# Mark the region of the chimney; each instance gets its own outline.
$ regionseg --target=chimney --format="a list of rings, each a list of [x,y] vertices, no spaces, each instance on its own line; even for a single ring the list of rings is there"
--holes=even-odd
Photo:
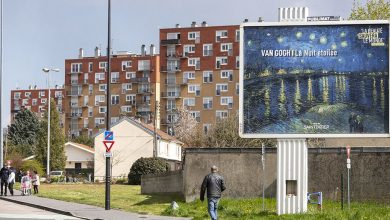
[[[246,23],[249,21],[246,17],[243,22]]]
[[[142,45],[141,48],[141,56],[145,56],[146,54],[146,52],[145,45]]]
[[[28,89],[29,87],[29,90],[32,90],[33,86],[32,88],[32,85],[29,85]]]
[[[79,48],[79,59],[83,58],[83,48]]]
[[[206,21],[203,21],[201,25],[203,27],[207,27],[208,25]]]
[[[194,20],[191,24],[191,27],[197,27],[197,25],[195,21]]]
[[[259,17],[258,20],[258,22],[263,22],[263,21],[262,17]]]
[[[154,56],[155,54],[155,48],[154,44],[151,44],[150,47],[150,56]]]
[[[176,28],[180,28],[180,24],[176,24],[175,26]]]
[[[34,85],[34,90],[38,89],[37,88],[37,85]]]
[[[101,52],[99,48],[100,47],[95,47],[95,58],[99,57],[100,55],[101,57]]]

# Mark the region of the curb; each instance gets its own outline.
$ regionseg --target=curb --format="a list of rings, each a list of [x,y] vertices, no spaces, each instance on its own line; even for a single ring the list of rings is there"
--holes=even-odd
[[[89,218],[82,217],[74,215],[70,212],[65,211],[48,207],[43,206],[26,202],[10,199],[3,196],[1,197],[0,198],[1,200],[5,200],[6,201],[15,203],[32,207],[48,211],[53,212],[59,214],[75,217],[77,218],[89,220]]]

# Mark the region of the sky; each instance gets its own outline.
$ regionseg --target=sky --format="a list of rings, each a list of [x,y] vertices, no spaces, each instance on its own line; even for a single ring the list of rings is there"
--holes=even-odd
[[[64,67],[65,59],[77,58],[79,48],[84,48],[84,56],[93,56],[93,51],[96,46],[102,47],[103,55],[107,44],[107,0],[3,0],[3,97],[1,109],[3,119],[2,128],[9,124],[10,118],[10,91],[17,88],[28,89],[29,85],[36,85],[40,88],[47,88],[47,77],[42,71],[43,67],[59,68],[60,72],[50,73],[50,85],[62,85],[64,81]],[[195,20],[198,24],[205,20],[209,26],[224,25],[238,25],[246,18],[253,22],[257,21],[259,17],[268,22],[274,22],[278,20],[278,7],[309,7],[309,16],[337,15],[346,18],[350,15],[354,0],[274,0],[270,1],[260,0],[243,0],[239,1],[221,0],[198,0],[194,1],[182,0],[111,0],[111,36],[113,40],[112,46],[114,51],[131,51],[138,54],[142,44],[148,45],[155,44],[159,48],[159,28],[173,28],[177,23],[186,28]]]

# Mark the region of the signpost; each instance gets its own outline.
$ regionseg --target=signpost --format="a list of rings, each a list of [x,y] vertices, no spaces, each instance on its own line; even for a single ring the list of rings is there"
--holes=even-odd
[[[348,209],[350,209],[350,173],[351,165],[350,154],[351,148],[349,145],[346,147],[347,157],[347,197],[348,205]]]

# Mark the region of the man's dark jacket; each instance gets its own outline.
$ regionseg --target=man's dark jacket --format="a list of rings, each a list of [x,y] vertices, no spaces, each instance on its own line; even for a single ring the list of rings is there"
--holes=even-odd
[[[220,198],[221,196],[222,190],[223,192],[226,188],[224,185],[224,181],[223,177],[216,173],[211,173],[206,176],[205,177],[202,184],[200,194],[200,200],[203,201],[204,199],[204,195],[207,188],[207,198]]]
[[[8,179],[10,172],[8,168],[7,167],[3,167],[0,171],[0,174],[1,180],[6,182]]]

